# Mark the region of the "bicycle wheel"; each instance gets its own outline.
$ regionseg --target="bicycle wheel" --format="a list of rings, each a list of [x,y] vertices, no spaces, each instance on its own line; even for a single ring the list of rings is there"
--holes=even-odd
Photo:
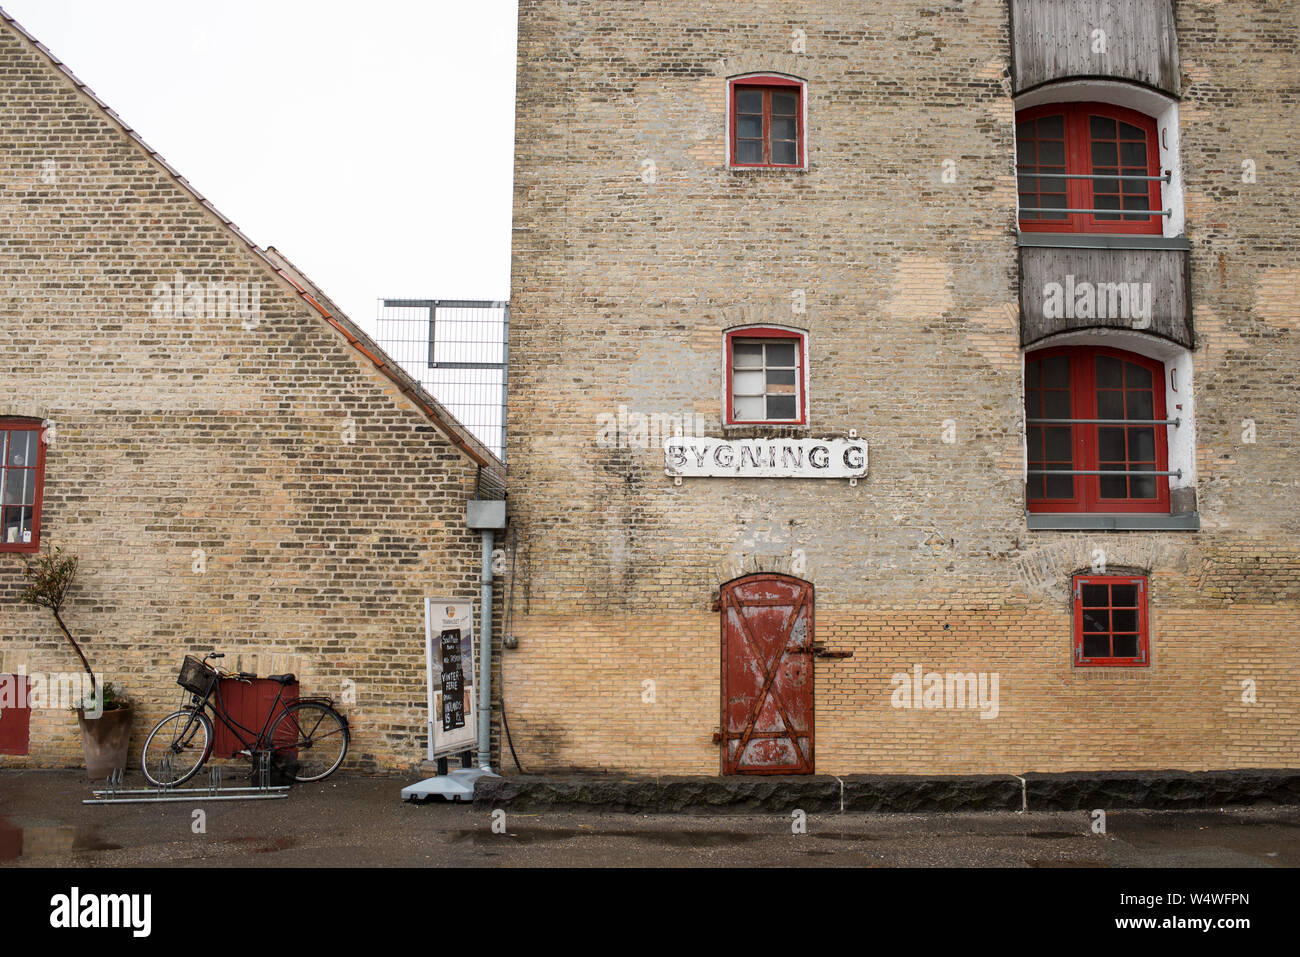
[[[166,716],[154,728],[146,740],[142,752],[141,767],[145,777],[151,785],[158,787],[174,787],[188,781],[199,771],[210,755],[213,738],[212,724],[206,713],[201,710],[181,710]]]
[[[333,709],[321,703],[308,701],[290,704],[271,729],[272,759],[278,763],[296,760],[298,767],[294,779],[299,782],[319,781],[333,773],[343,763],[350,740],[346,719]]]

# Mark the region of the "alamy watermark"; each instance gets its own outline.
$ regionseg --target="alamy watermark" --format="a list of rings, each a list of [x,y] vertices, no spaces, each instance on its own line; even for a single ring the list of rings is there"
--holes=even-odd
[[[205,282],[189,280],[183,273],[177,272],[172,282],[158,282],[153,289],[154,302],[152,308],[153,317],[159,319],[237,320],[245,329],[252,330],[261,320],[261,283]]]
[[[996,672],[925,672],[923,665],[915,664],[910,673],[904,672],[891,675],[891,706],[896,709],[915,710],[979,710],[980,720],[991,720],[999,715],[1000,674]]]

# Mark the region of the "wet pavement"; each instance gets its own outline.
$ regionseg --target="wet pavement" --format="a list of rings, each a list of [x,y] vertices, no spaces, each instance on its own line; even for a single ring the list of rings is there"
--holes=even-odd
[[[286,800],[181,804],[85,806],[91,787],[81,772],[0,769],[0,866],[512,866],[1001,866],[1034,868],[1165,867],[1300,867],[1300,807],[1264,807],[1201,811],[1110,811],[1105,817],[1105,834],[1094,833],[1091,812],[908,814],[807,814],[804,833],[796,833],[792,814],[631,814],[568,812],[493,812],[450,803],[407,804],[399,792],[413,777],[342,774],[321,784],[296,786]]]

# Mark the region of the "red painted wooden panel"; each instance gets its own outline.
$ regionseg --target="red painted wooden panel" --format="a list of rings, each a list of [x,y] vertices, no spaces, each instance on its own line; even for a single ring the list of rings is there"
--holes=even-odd
[[[30,708],[27,703],[30,689],[30,678],[25,675],[0,674],[0,754],[25,755],[29,754]],[[21,701],[22,707],[16,706]]]
[[[814,632],[814,598],[812,585],[798,579],[772,574],[761,574],[739,579],[723,586],[720,594],[722,641],[722,717],[723,772],[727,774],[814,774],[814,689],[812,659]]]
[[[261,731],[273,708],[280,685],[267,679],[253,679],[251,684],[232,679],[221,679],[219,690],[222,703],[231,719],[249,731],[239,732],[251,743]],[[213,755],[217,757],[233,757],[245,746],[219,718],[214,720],[215,729]],[[282,704],[296,699],[299,694],[299,683],[284,686]]]

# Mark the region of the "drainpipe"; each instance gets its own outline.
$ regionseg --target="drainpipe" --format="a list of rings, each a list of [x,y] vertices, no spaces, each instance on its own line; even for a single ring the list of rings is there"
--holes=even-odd
[[[481,614],[479,650],[478,743],[478,763],[481,770],[490,771],[490,727],[492,636],[492,607],[493,587],[492,560],[494,533],[492,529],[483,529],[481,533],[482,545],[481,570]]]
[[[506,528],[506,502],[502,500],[475,500],[467,502],[466,519],[469,529],[480,531],[482,544],[480,584],[479,671],[477,686],[478,726],[478,764],[481,769],[490,773],[490,719],[492,695],[491,682],[492,638],[492,558],[495,532]]]

